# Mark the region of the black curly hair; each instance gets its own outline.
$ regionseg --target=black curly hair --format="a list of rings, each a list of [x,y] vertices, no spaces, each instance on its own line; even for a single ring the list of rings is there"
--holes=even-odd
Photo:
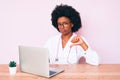
[[[60,4],[62,5],[57,5],[51,14],[52,18],[51,17],[52,24],[59,32],[58,25],[57,21],[59,17],[63,17],[64,16],[70,19],[71,21],[74,25],[72,28],[72,32],[76,32],[77,31],[82,27],[81,20],[79,13],[80,12],[78,12],[71,6]]]

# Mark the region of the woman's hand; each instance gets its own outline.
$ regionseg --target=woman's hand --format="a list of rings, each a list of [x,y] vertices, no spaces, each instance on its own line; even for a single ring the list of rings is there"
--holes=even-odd
[[[81,46],[85,51],[89,48],[88,47],[87,45],[80,36],[77,36],[73,37],[73,39],[71,41],[73,44],[70,45],[70,48],[77,45]]]

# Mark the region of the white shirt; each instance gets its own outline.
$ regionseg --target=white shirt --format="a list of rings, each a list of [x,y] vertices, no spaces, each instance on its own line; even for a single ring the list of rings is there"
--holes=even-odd
[[[82,38],[86,43],[88,46],[88,48],[85,52],[81,46],[73,46],[70,50],[70,46],[72,43],[71,41],[74,36],[77,36],[74,32],[72,36],[71,36],[64,49],[62,47],[61,34],[53,37],[49,39],[46,43],[44,47],[49,49],[50,54],[49,55],[50,59],[50,63],[53,64],[74,64],[78,63],[79,59],[83,56],[86,58],[86,62],[93,65],[99,65],[99,58],[96,52],[90,48],[89,44],[88,43],[83,36]]]

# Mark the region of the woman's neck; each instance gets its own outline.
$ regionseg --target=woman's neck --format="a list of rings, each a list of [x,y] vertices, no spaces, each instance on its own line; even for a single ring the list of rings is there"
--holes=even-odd
[[[66,34],[64,35],[62,34],[61,38],[64,39],[69,39],[72,35],[74,33],[68,33],[70,34]]]
[[[72,35],[74,33],[70,33],[65,35],[62,34],[61,38],[62,40],[62,47],[63,49],[66,45],[68,41]]]

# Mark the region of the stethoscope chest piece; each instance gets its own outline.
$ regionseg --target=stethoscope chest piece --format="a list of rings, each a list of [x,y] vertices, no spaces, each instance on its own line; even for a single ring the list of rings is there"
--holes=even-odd
[[[58,58],[56,58],[55,61],[58,61]]]

